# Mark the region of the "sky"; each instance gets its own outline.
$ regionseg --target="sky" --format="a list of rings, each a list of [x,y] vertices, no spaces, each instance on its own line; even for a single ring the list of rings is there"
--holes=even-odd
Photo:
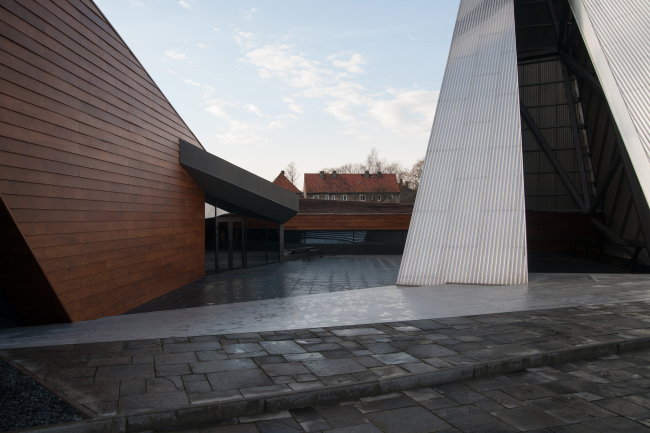
[[[95,0],[98,5],[207,151],[271,181],[291,162],[295,162],[300,173],[311,173],[350,162],[362,162],[373,147],[382,157],[409,167],[425,154],[460,0],[342,1],[291,0],[239,1],[204,0]],[[297,186],[302,188],[302,174]]]

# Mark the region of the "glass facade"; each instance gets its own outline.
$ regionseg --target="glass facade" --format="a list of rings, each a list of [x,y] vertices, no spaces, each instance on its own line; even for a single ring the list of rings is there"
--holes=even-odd
[[[301,246],[314,246],[332,244],[365,244],[388,245],[403,245],[406,240],[407,231],[397,230],[370,230],[330,231],[318,230],[316,231],[300,230],[294,231],[285,231],[285,243],[287,247],[296,245]]]
[[[279,223],[250,216],[231,213],[205,202],[205,270],[207,274],[228,270],[258,266],[280,261],[279,240]]]

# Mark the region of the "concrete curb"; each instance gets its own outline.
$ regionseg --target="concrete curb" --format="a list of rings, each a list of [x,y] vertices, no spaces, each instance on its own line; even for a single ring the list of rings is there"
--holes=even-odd
[[[188,429],[235,417],[258,414],[296,408],[330,404],[387,393],[437,385],[467,379],[476,378],[518,371],[529,368],[554,365],[628,351],[650,348],[650,337],[637,338],[605,343],[600,343],[573,348],[541,353],[437,370],[423,373],[417,373],[396,377],[379,379],[338,386],[331,386],[310,390],[204,404],[163,411],[156,411],[137,414],[113,416],[25,429],[15,431],[34,433],[132,433],[150,431],[176,429]]]

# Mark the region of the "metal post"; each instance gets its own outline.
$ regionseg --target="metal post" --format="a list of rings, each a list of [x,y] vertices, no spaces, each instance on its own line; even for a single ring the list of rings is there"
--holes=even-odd
[[[214,221],[215,221],[214,225],[215,231],[215,272],[218,272],[219,268],[218,263],[219,265],[219,230],[217,216],[217,208],[215,205],[215,216]]]
[[[242,219],[242,268],[247,268],[247,254],[248,250],[247,246],[247,216],[244,215]]]
[[[279,262],[282,262],[284,258],[284,224],[279,224],[279,248],[278,252],[279,256]]]
[[[268,231],[268,220],[266,220],[265,223],[266,223],[265,236],[265,250],[266,264],[270,263],[269,262],[269,250]]]
[[[229,218],[228,221],[228,269],[231,270],[234,268],[233,257],[233,222],[231,218]]]

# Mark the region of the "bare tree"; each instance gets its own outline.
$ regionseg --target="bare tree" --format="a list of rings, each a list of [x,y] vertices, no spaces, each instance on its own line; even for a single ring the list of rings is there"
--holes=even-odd
[[[404,167],[398,162],[394,161],[389,163],[385,158],[381,158],[376,148],[372,148],[364,163],[347,163],[335,168],[325,168],[322,170],[328,173],[334,171],[341,174],[360,174],[367,170],[371,173],[375,173],[380,172],[388,174],[396,174],[398,182],[406,181],[414,185],[418,185],[423,163],[423,159],[419,160],[410,170]]]
[[[406,172],[403,180],[409,183],[409,187],[413,190],[417,190],[419,187],[420,180],[422,173],[424,162],[424,158],[421,158],[414,164],[410,171]]]
[[[299,176],[299,173],[296,166],[295,162],[290,162],[285,169],[285,176],[295,185],[298,180]]]

